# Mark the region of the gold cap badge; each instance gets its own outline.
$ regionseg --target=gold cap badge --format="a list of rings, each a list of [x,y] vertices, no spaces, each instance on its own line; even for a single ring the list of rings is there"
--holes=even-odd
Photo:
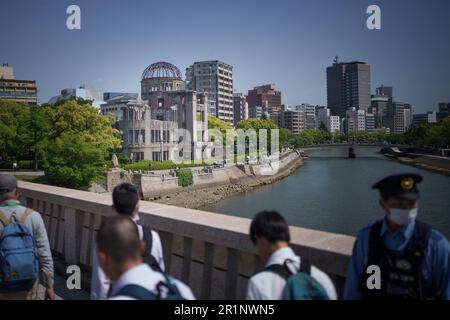
[[[403,189],[410,190],[414,187],[414,179],[410,177],[408,177],[401,180],[401,186]]]

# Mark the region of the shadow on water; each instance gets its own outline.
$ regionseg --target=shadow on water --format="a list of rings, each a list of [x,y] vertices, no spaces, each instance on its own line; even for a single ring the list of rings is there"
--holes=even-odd
[[[449,212],[450,202],[448,195],[450,188],[450,177],[408,166],[386,158],[378,153],[379,148],[355,148],[356,159],[347,159],[348,148],[337,147],[318,150],[311,150],[306,152],[310,159],[289,177],[275,184],[259,188],[251,193],[240,195],[223,201],[207,209],[215,212],[224,213],[244,217],[252,218],[254,214],[262,210],[277,210],[284,214],[289,224],[302,227],[353,235],[364,225],[385,215],[378,203],[379,198],[377,191],[370,188],[373,184],[387,175],[408,172],[419,173],[425,178],[419,186],[421,193],[421,198],[419,202],[419,218],[434,226],[448,237],[450,237],[450,216]]]

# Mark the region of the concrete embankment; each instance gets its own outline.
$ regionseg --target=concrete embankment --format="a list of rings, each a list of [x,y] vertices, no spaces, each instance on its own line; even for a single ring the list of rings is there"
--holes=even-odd
[[[267,169],[263,166],[252,166],[248,167],[244,166],[240,168],[236,167],[229,168],[229,171],[233,173],[233,178],[220,182],[202,185],[195,185],[190,187],[184,188],[172,193],[148,198],[150,200],[160,203],[195,209],[206,208],[226,198],[243,193],[249,192],[258,187],[274,183],[292,174],[297,168],[303,164],[303,158],[296,153],[292,153],[280,160],[278,170],[272,174],[268,174]]]
[[[443,174],[450,176],[450,158],[430,155],[412,154],[407,154],[404,156],[398,157],[396,158],[399,162],[410,165],[427,170]]]

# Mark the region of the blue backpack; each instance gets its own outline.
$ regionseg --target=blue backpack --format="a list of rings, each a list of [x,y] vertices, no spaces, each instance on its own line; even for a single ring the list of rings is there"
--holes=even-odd
[[[14,212],[8,220],[4,213],[0,211],[0,221],[4,227],[2,234],[0,236],[0,292],[30,291],[33,286],[39,277],[39,260],[37,255],[35,242],[28,227],[24,223],[25,219],[34,211],[27,208],[24,214],[19,219]]]
[[[164,272],[160,272],[162,273],[166,281],[162,281],[157,284],[155,293],[146,289],[141,286],[133,284],[126,285],[115,294],[115,296],[127,296],[133,298],[137,300],[186,300],[180,293],[176,286]]]
[[[293,261],[288,258],[283,265],[277,264],[269,265],[261,271],[269,271],[277,274],[287,281],[282,293],[282,300],[329,300],[329,297],[326,291],[320,283],[310,275],[311,265],[306,259],[302,259],[299,272],[293,273],[287,265]]]

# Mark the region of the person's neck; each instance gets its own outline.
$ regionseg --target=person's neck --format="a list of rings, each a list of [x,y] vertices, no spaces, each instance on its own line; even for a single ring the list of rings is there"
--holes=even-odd
[[[111,277],[110,277],[112,281],[116,281],[118,279],[124,274],[128,271],[142,264],[142,262],[141,260],[137,260],[135,261],[128,261],[121,264],[117,266],[116,271]]]
[[[283,241],[283,242],[280,241],[275,243],[270,246],[268,251],[267,256],[265,260],[267,261],[275,252],[281,249],[285,248],[289,246],[288,243]]]
[[[15,201],[17,201],[19,200],[15,197],[11,198],[5,199],[4,200],[0,200],[0,203]]]

